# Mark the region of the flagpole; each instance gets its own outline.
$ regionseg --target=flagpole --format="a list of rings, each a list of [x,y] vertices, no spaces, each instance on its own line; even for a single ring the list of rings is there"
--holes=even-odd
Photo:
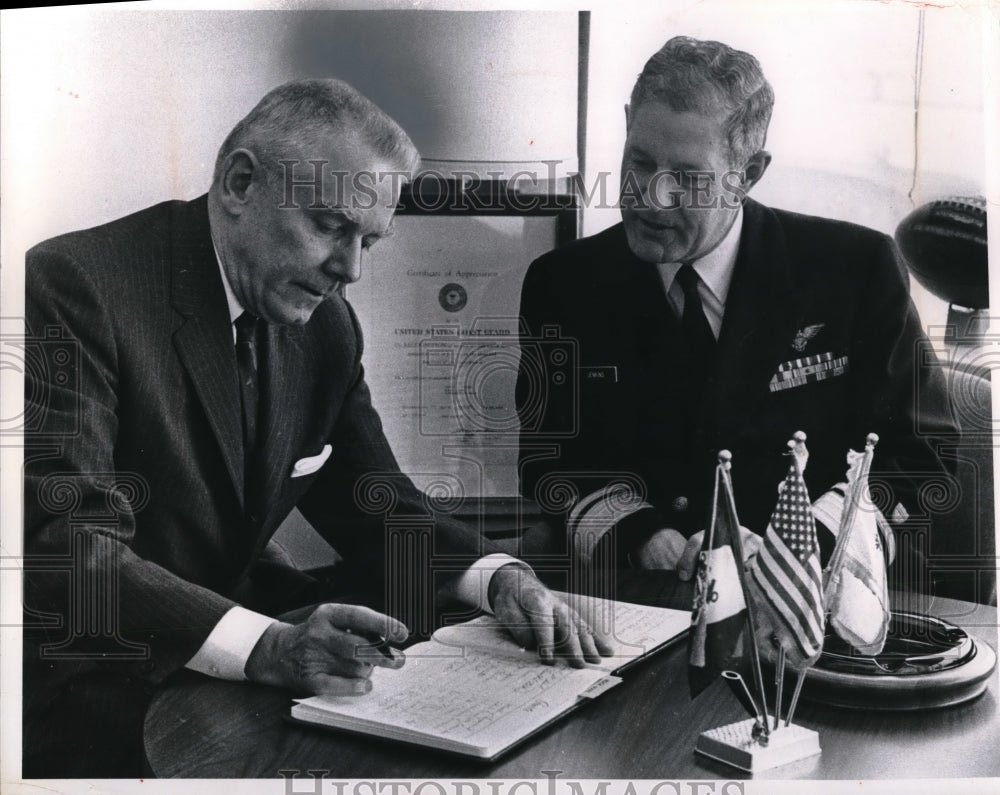
[[[875,446],[879,440],[878,434],[869,433],[866,438],[865,452],[857,474],[845,497],[845,504],[841,519],[835,548],[825,572],[824,583],[824,606],[828,608],[828,599],[835,590],[846,558],[847,542],[854,527],[861,496],[858,490],[865,487],[867,483]]]
[[[732,453],[728,450],[721,450],[718,455],[719,466],[718,471],[723,479],[727,494],[727,505],[730,513],[731,523],[734,529],[732,540],[735,556],[737,573],[747,610],[746,617],[751,648],[751,664],[763,714],[763,736],[767,739],[770,735],[769,717],[766,705],[766,695],[755,628],[756,624],[754,603],[747,584],[743,561],[743,548],[730,475]]]
[[[807,668],[803,668],[799,672],[792,698],[786,718],[785,727],[790,726],[795,712],[801,691],[804,682]]]
[[[774,728],[778,730],[781,718],[781,709],[783,697],[783,683],[785,674],[786,658],[786,653],[783,646],[779,646],[779,651],[778,662],[776,668],[776,674],[775,685],[776,683],[775,714],[775,721]]]

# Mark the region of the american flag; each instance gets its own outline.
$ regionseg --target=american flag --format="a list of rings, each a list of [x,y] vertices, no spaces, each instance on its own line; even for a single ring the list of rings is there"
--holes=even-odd
[[[766,600],[777,620],[775,628],[779,643],[795,658],[816,658],[821,651],[824,633],[824,614],[822,592],[822,577],[816,532],[809,496],[798,465],[794,459],[786,477],[759,552],[751,567],[751,576],[757,590]]]

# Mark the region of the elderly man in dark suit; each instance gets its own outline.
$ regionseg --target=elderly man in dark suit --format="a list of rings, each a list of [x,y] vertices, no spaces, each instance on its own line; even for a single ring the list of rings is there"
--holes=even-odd
[[[366,651],[374,636],[402,643],[408,628],[382,611],[394,572],[427,585],[414,600],[440,591],[496,613],[521,643],[537,646],[544,663],[560,652],[579,666],[609,652],[605,642],[521,565],[463,525],[431,516],[430,571],[408,572],[407,545],[392,538],[375,494],[391,489],[397,515],[430,516],[424,498],[399,471],[364,383],[360,326],[339,288],[360,277],[363,251],[389,233],[401,176],[416,169],[418,154],[399,125],[350,87],[335,80],[306,80],[276,88],[234,129],[221,148],[208,197],[158,205],[112,223],[42,242],[27,254],[27,320],[32,333],[48,342],[67,342],[72,354],[28,377],[29,408],[41,419],[27,441],[25,481],[26,584],[24,770],[26,777],[141,775],[141,720],[153,688],[184,667],[214,676],[283,686],[298,693],[361,694],[369,691],[372,665],[400,667],[403,655]],[[332,543],[348,564],[320,578],[265,567],[260,559],[268,539],[294,506]],[[372,606],[327,603],[331,593],[365,592]],[[309,603],[322,603],[297,623],[269,617]]]
[[[880,434],[872,475],[876,498],[888,519],[899,529],[928,510],[917,496],[930,479],[950,485],[934,447],[934,435],[953,433],[943,380],[908,294],[906,278],[890,238],[863,227],[766,208],[746,196],[766,171],[772,156],[763,149],[774,97],[755,57],[719,43],[677,36],[651,57],[635,84],[626,113],[627,136],[622,165],[622,224],[538,258],[525,276],[521,313],[532,336],[557,333],[578,343],[578,391],[549,389],[540,401],[528,368],[519,373],[518,398],[524,426],[521,461],[522,493],[539,501],[550,523],[567,530],[585,563],[598,548],[640,568],[679,569],[682,579],[690,576],[707,518],[718,450],[730,449],[737,507],[751,554],[764,531],[787,466],[786,443],[797,430],[807,433],[810,458],[806,477],[821,523],[835,531],[844,499],[835,486],[845,480],[847,448],[862,449],[868,432]],[[821,535],[821,545],[828,555],[833,536]],[[632,492],[627,500],[615,483]],[[571,492],[577,499],[554,499]]]

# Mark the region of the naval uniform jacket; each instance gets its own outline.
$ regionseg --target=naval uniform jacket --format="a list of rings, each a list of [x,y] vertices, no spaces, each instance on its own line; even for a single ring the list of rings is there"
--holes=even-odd
[[[868,432],[879,434],[871,477],[874,499],[885,515],[919,521],[928,517],[927,483],[956,488],[937,455],[937,444],[956,435],[942,374],[909,296],[906,276],[889,237],[860,226],[770,209],[747,199],[739,248],[718,342],[715,365],[691,428],[683,421],[678,321],[668,304],[657,269],[630,253],[622,224],[548,253],[533,262],[524,280],[520,313],[527,332],[516,393],[521,420],[520,479],[522,494],[538,502],[549,521],[563,526],[573,507],[612,482],[627,484],[645,508],[630,514],[627,506],[612,506],[609,515],[626,515],[618,528],[633,544],[659,527],[672,527],[688,535],[706,526],[718,450],[730,449],[736,502],[740,523],[762,535],[776,501],[776,488],[788,470],[787,442],[796,431],[805,431],[810,455],[805,478],[813,500],[845,478],[847,448],[863,449]],[[563,345],[576,356],[574,379],[540,371],[543,350]]]

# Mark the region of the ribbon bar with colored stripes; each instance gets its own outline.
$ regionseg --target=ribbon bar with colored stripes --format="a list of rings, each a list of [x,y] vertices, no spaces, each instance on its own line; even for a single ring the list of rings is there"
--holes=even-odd
[[[847,371],[848,359],[846,355],[835,358],[832,352],[821,354],[788,361],[781,364],[769,383],[770,391],[775,392],[803,385],[812,382],[817,382],[841,375]]]

